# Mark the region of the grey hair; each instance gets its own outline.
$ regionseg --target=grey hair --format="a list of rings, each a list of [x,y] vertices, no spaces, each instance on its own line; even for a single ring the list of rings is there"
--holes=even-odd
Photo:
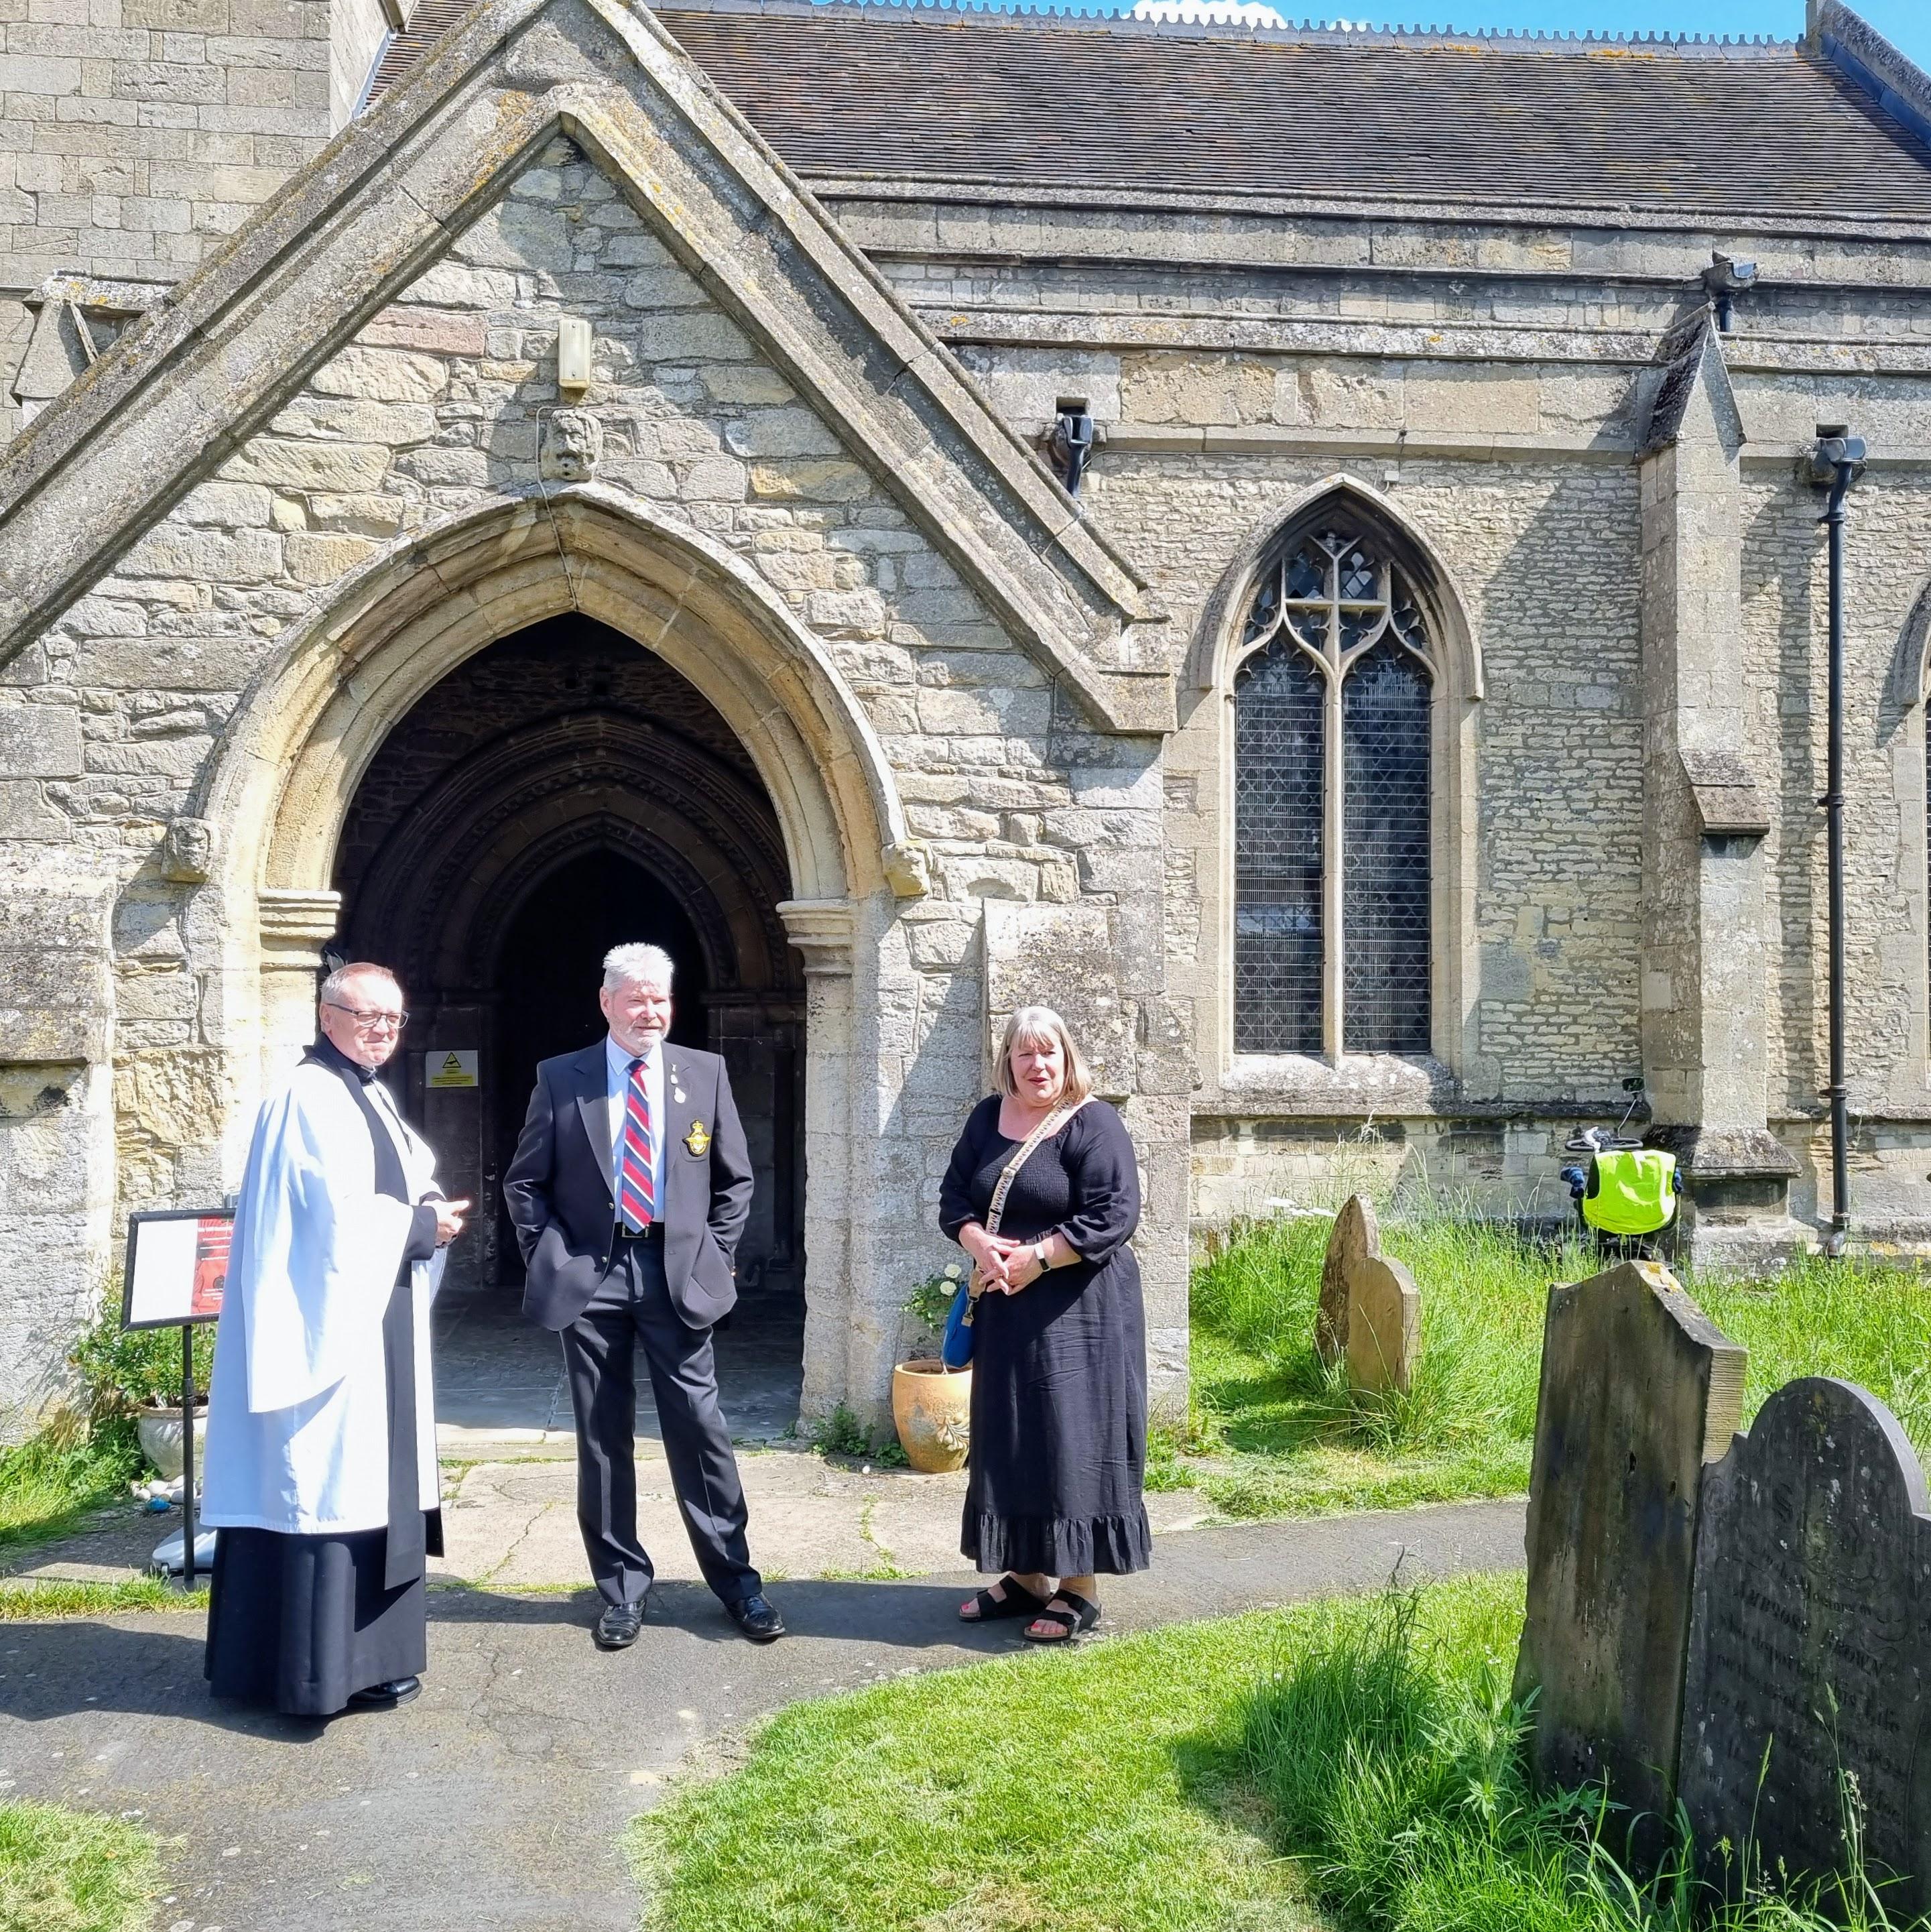
[[[671,988],[675,964],[669,954],[655,945],[633,943],[620,945],[610,950],[603,958],[603,988],[614,992],[626,984],[647,982],[661,985],[667,992]]]
[[[317,997],[321,1004],[337,1004],[347,981],[361,976],[376,976],[394,986],[400,996],[403,989],[395,974],[386,967],[370,962],[348,962],[332,970],[322,982]]]

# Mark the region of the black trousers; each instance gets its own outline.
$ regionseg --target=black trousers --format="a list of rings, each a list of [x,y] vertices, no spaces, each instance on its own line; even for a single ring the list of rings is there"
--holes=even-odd
[[[688,1328],[669,1300],[661,1238],[646,1242],[619,1241],[609,1271],[584,1313],[560,1333],[578,1440],[578,1517],[592,1575],[601,1594],[610,1604],[638,1604],[650,1587],[655,1570],[637,1534],[634,1452],[635,1347],[641,1346],[650,1379],[675,1492],[694,1553],[706,1580],[723,1602],[734,1604],[762,1590],[761,1578],[748,1558],[748,1512],[728,1431],[719,1408],[711,1330]]]

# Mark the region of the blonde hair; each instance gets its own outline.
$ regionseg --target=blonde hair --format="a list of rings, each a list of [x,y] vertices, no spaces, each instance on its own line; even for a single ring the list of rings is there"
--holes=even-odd
[[[1069,1106],[1086,1100],[1093,1092],[1092,1074],[1062,1017],[1051,1007],[1031,1004],[1016,1010],[1006,1024],[1000,1042],[994,1072],[994,1084],[1000,1094],[1010,1097],[1016,1092],[1012,1068],[1012,1052],[1019,1046],[1054,1041],[1060,1046],[1064,1066],[1064,1084],[1055,1105]]]

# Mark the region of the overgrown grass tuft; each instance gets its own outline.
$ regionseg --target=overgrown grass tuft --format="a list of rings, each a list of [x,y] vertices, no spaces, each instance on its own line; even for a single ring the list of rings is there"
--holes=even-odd
[[[1634,1822],[1590,1792],[1537,1795],[1525,1776],[1525,1714],[1509,1694],[1523,1609],[1522,1578],[1477,1576],[1408,1594],[1332,1600],[899,1681],[787,1708],[754,1735],[730,1775],[684,1783],[634,1827],[632,1844],[652,1932],[1000,1932],[1009,1926],[1095,1932],[1897,1932],[1882,1884],[1858,1869],[1854,1841],[1842,1876],[1726,1902],[1698,1884],[1681,1835],[1660,1873],[1633,1878],[1623,1853]]]
[[[811,1425],[809,1438],[811,1448],[819,1454],[868,1461],[878,1468],[909,1468],[909,1459],[890,1426],[874,1430],[868,1427],[844,1403],[840,1402],[829,1414]]]
[[[178,1582],[144,1574],[109,1582],[57,1579],[37,1579],[24,1582],[0,1583],[0,1622],[93,1616],[131,1610],[205,1611],[209,1604],[208,1586],[200,1584],[192,1594],[183,1591]]]
[[[1507,1226],[1440,1212],[1384,1224],[1384,1250],[1407,1264],[1422,1287],[1423,1354],[1410,1391],[1364,1398],[1351,1395],[1344,1368],[1322,1364],[1312,1346],[1322,1260],[1332,1223],[1312,1216],[1243,1228],[1195,1274],[1195,1318],[1213,1336],[1264,1370],[1277,1412],[1223,1424],[1234,1447],[1276,1447],[1294,1436],[1324,1437],[1383,1452],[1451,1450],[1501,1436],[1522,1438],[1533,1434],[1543,1303],[1549,1281],[1592,1271],[1593,1264],[1575,1245],[1537,1243]],[[1208,1406],[1225,1414],[1225,1404],[1209,1397]]]
[[[1504,1225],[1423,1204],[1381,1220],[1384,1249],[1408,1264],[1422,1292],[1423,1354],[1410,1391],[1363,1398],[1349,1391],[1344,1367],[1322,1364],[1312,1346],[1321,1264],[1331,1222],[1315,1215],[1249,1224],[1219,1244],[1193,1275],[1192,1441],[1156,1444],[1152,1486],[1199,1486],[1224,1514],[1246,1518],[1393,1506],[1519,1492],[1528,1483],[1547,1286],[1595,1273],[1604,1264],[1575,1240],[1540,1240]],[[1777,1276],[1755,1281],[1691,1280],[1689,1288],[1721,1328],[1751,1351],[1745,1420],[1774,1388],[1801,1374],[1832,1374],[1862,1384],[1894,1407],[1922,1453],[1931,1454],[1931,1294],[1918,1270],[1867,1260],[1834,1264],[1806,1257]],[[1186,1456],[1219,1457],[1197,1468]]]
[[[1219,1510],[1242,1519],[1393,1507],[1515,1492],[1526,1486],[1539,1367],[1541,1317],[1547,1282],[1585,1264],[1574,1249],[1537,1244],[1505,1227],[1438,1212],[1383,1224],[1385,1249],[1408,1263],[1422,1286],[1423,1354],[1409,1391],[1358,1397],[1349,1390],[1344,1366],[1323,1364],[1312,1346],[1321,1264],[1331,1222],[1315,1216],[1249,1225],[1221,1244],[1195,1274],[1193,1390],[1203,1435],[1217,1443],[1225,1465],[1199,1480]]]
[[[56,1415],[28,1441],[0,1453],[0,1547],[41,1540],[64,1532],[80,1514],[127,1497],[128,1484],[145,1466],[130,1417],[112,1416],[88,1423],[70,1412]]]
[[[1745,1401],[1746,1422],[1774,1389],[1798,1376],[1831,1376],[1857,1383],[1871,1390],[1893,1409],[1921,1455],[1931,1457],[1931,1283],[1920,1269],[1856,1257],[1834,1262],[1812,1255],[1800,1258],[1777,1277],[1753,1281],[1692,1280],[1687,1285],[1700,1305],[1728,1336],[1750,1349]]]
[[[138,1932],[148,1923],[152,1903],[159,1889],[157,1847],[151,1834],[130,1822],[44,1804],[0,1804],[0,1932]]]
[[[1408,1595],[1324,1606],[1315,1628],[1303,1624],[1245,1709],[1242,1731],[1246,1768],[1272,1806],[1282,1849],[1306,1860],[1312,1889],[1346,1927],[1387,1932],[1826,1932],[1825,1928],[1892,1928],[1882,1885],[1861,1866],[1855,1805],[1848,1808],[1846,1869],[1772,1892],[1755,1878],[1727,1898],[1697,1880],[1689,1841],[1681,1832],[1660,1870],[1634,1877],[1621,1856],[1632,1821],[1594,1792],[1536,1793],[1525,1775],[1525,1712],[1510,1700],[1509,1683],[1521,1618],[1521,1581],[1486,1577]],[[1744,1847],[1738,1871],[1756,1862]]]

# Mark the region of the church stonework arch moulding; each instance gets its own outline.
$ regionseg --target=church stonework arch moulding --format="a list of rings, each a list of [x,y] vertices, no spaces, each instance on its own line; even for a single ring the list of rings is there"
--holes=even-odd
[[[772,980],[801,987],[805,1013],[805,1243],[808,1264],[804,1404],[808,1414],[874,1396],[870,1365],[847,1334],[871,1298],[871,1256],[856,1232],[872,1191],[864,1150],[880,1124],[868,1014],[880,940],[902,902],[924,891],[922,850],[910,836],[881,744],[824,646],[729,550],[594,484],[497,502],[397,544],[370,560],[289,638],[230,718],[192,806],[214,829],[214,871],[196,908],[212,1023],[229,1056],[230,1137],[244,1136],[261,1084],[312,1037],[316,970],[343,910],[332,884],[337,847],[356,788],[389,732],[451,672],[494,643],[547,620],[576,612],[622,634],[689,682],[733,733],[769,798],[782,850],[755,851],[756,837],[691,809],[700,871],[715,877],[740,859],[789,890],[775,908],[783,934],[739,928],[729,934],[739,958],[770,962]],[[610,813],[598,840],[643,860],[634,810]],[[536,848],[508,863],[520,893],[532,886],[546,856]]]
[[[390,547],[347,579],[328,608],[308,620],[244,696],[195,802],[196,814],[215,826],[230,1030],[242,1020],[258,964],[259,1041],[269,1060],[308,1036],[307,991],[268,982],[311,970],[332,923],[331,863],[343,816],[358,781],[390,728],[446,674],[489,644],[544,619],[576,610],[625,634],[686,678],[713,704],[744,746],[776,810],[791,886],[787,927],[803,920],[822,968],[821,919],[805,910],[921,890],[915,854],[882,746],[824,646],[725,548],[599,485],[500,500]]]
[[[712,982],[759,989],[795,983],[801,971],[781,920],[769,909],[790,896],[784,853],[741,775],[667,729],[592,710],[547,720],[489,742],[439,779],[370,858],[359,884],[351,929],[397,935],[397,965],[448,987],[492,962],[524,897],[587,838],[625,853],[664,879],[693,910]]]
[[[1255,656],[1252,621],[1257,599],[1297,547],[1330,533],[1366,547],[1370,573],[1378,572],[1387,640],[1366,652],[1364,662],[1387,649],[1423,669],[1426,690],[1426,1040],[1405,1043],[1397,1054],[1423,1086],[1441,1095],[1474,1072],[1480,958],[1475,919],[1477,754],[1476,708],[1484,692],[1479,640],[1450,572],[1425,532],[1387,496],[1350,476],[1336,474],[1303,491],[1250,533],[1222,577],[1195,640],[1191,681],[1219,697],[1216,742],[1220,806],[1219,1063],[1230,1086],[1312,1090],[1323,1078],[1318,1064],[1379,1054],[1342,1039],[1344,967],[1337,947],[1328,944],[1322,968],[1318,1043],[1288,1056],[1241,1046],[1237,1005],[1240,746],[1237,687]],[[1325,728],[1333,736],[1312,808],[1323,823],[1324,931],[1341,926],[1335,914],[1342,893],[1336,859],[1351,795],[1336,790],[1342,696],[1360,652],[1336,640],[1324,709],[1336,714]],[[1393,605],[1411,599],[1411,638],[1402,642]]]
[[[886,883],[887,852],[910,843],[883,747],[820,641],[725,548],[600,485],[583,485],[550,494],[505,498],[391,546],[346,579],[330,607],[307,621],[245,694],[196,802],[196,812],[227,834],[223,872],[230,883],[280,892],[325,889],[335,836],[355,782],[389,727],[448,672],[487,644],[545,618],[577,610],[651,649],[713,703],[745,746],[776,808],[798,898],[864,897]]]

